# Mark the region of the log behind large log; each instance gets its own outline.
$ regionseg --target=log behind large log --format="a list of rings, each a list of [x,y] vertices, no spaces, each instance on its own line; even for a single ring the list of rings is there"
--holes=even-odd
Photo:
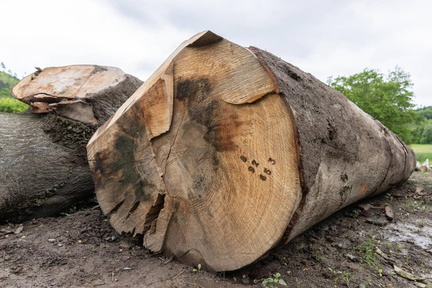
[[[347,98],[310,75],[270,54],[257,48],[245,49],[208,31],[199,34],[182,44],[134,95],[95,133],[87,146],[90,166],[95,180],[96,195],[103,210],[116,230],[144,236],[144,246],[156,252],[162,252],[190,265],[200,264],[208,270],[221,271],[238,269],[257,260],[336,211],[360,199],[382,192],[407,179],[414,168],[414,153],[395,135],[352,103]]]
[[[116,110],[143,83],[136,78],[126,74],[118,68],[89,65],[75,65],[62,67],[52,67],[37,71],[20,81],[12,90],[13,96],[30,105],[35,113],[11,114],[0,114],[0,221],[19,221],[25,219],[58,214],[80,201],[92,197],[94,189],[92,178],[88,166],[85,147],[93,132],[110,117]]]

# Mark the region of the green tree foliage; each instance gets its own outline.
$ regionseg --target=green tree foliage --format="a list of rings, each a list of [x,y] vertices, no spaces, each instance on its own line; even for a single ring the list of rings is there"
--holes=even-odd
[[[0,71],[0,98],[5,97],[12,97],[10,93],[10,89],[19,81],[19,79],[5,72]]]
[[[414,110],[424,120],[419,122],[413,123],[408,126],[411,132],[412,136],[412,143],[421,144],[432,144],[432,106],[427,106],[429,107],[425,107]]]
[[[425,119],[427,120],[418,123],[412,124],[409,127],[412,134],[412,143],[421,144],[432,144],[432,119]]]
[[[418,114],[424,117],[429,120],[431,120],[432,118],[432,106],[426,106],[428,107],[424,107],[416,110],[417,114]]]
[[[408,143],[413,143],[412,134],[408,124],[421,121],[422,117],[417,114],[413,109],[414,105],[412,99],[414,95],[411,90],[412,84],[409,74],[405,72],[400,68],[396,66],[395,70],[390,72],[386,75],[376,70],[366,68],[363,72],[346,77],[338,77],[334,79],[329,79],[328,84],[343,94],[347,97],[363,110],[369,114],[395,133],[404,141]]]
[[[0,112],[15,113],[24,111],[30,106],[17,100],[12,97],[10,92],[12,87],[20,80],[18,78],[0,70]],[[0,69],[5,69],[4,65],[1,61]]]
[[[428,120],[424,123],[426,124],[422,126],[422,130],[420,136],[420,140],[417,142],[420,144],[432,144],[432,120]]]

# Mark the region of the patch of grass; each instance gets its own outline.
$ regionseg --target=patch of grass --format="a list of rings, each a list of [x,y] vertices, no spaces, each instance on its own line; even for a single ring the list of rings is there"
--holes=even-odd
[[[408,207],[409,207],[413,210],[412,211],[416,212],[418,211],[425,212],[427,207],[426,208],[426,204],[423,200],[419,200],[413,199],[407,203]]]
[[[432,163],[432,144],[412,144],[409,146],[413,149],[416,156],[417,161],[421,162],[419,163],[424,163],[426,159],[429,159],[430,163]]]
[[[379,276],[381,277],[382,271],[382,269],[378,266],[380,266],[380,262],[377,256],[376,252],[376,248],[380,245],[380,241],[376,239],[373,235],[372,237],[353,248],[361,255],[363,263],[364,263],[368,266],[377,271]]]
[[[354,275],[351,273],[347,271],[343,271],[335,269],[329,268],[328,268],[336,277],[333,279],[336,287],[339,282],[346,283],[344,284],[348,287],[350,287],[350,281],[354,279]]]
[[[17,113],[22,112],[28,109],[29,106],[26,104],[20,101],[13,98],[0,98],[0,112],[13,113]]]

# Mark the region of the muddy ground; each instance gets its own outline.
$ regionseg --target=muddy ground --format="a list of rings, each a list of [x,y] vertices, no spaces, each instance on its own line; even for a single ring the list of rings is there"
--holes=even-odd
[[[262,280],[278,272],[289,287],[432,287],[432,256],[432,172],[415,172],[407,183],[391,191],[348,207],[318,224],[274,254],[256,264],[238,271],[214,274],[204,272],[149,253],[134,240],[117,234],[109,225],[97,206],[59,217],[33,220],[22,224],[0,226],[0,287],[262,287]]]

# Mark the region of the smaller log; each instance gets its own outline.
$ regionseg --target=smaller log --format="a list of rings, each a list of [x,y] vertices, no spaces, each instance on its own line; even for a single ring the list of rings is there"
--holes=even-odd
[[[62,67],[52,67],[39,70],[20,81],[12,88],[12,96],[30,105],[33,113],[11,114],[0,114],[0,195],[0,222],[16,222],[37,217],[51,216],[67,210],[78,202],[92,197],[94,192],[93,180],[88,167],[85,146],[95,130],[105,122],[116,110],[143,82],[117,68],[91,65],[75,65]]]
[[[51,67],[39,70],[23,79],[12,88],[12,96],[21,101],[31,106],[32,113],[45,113],[54,112],[58,115],[84,123],[95,125],[99,125],[107,120],[117,109],[143,82],[138,79],[125,73],[118,68],[92,65],[73,65],[61,67]]]

